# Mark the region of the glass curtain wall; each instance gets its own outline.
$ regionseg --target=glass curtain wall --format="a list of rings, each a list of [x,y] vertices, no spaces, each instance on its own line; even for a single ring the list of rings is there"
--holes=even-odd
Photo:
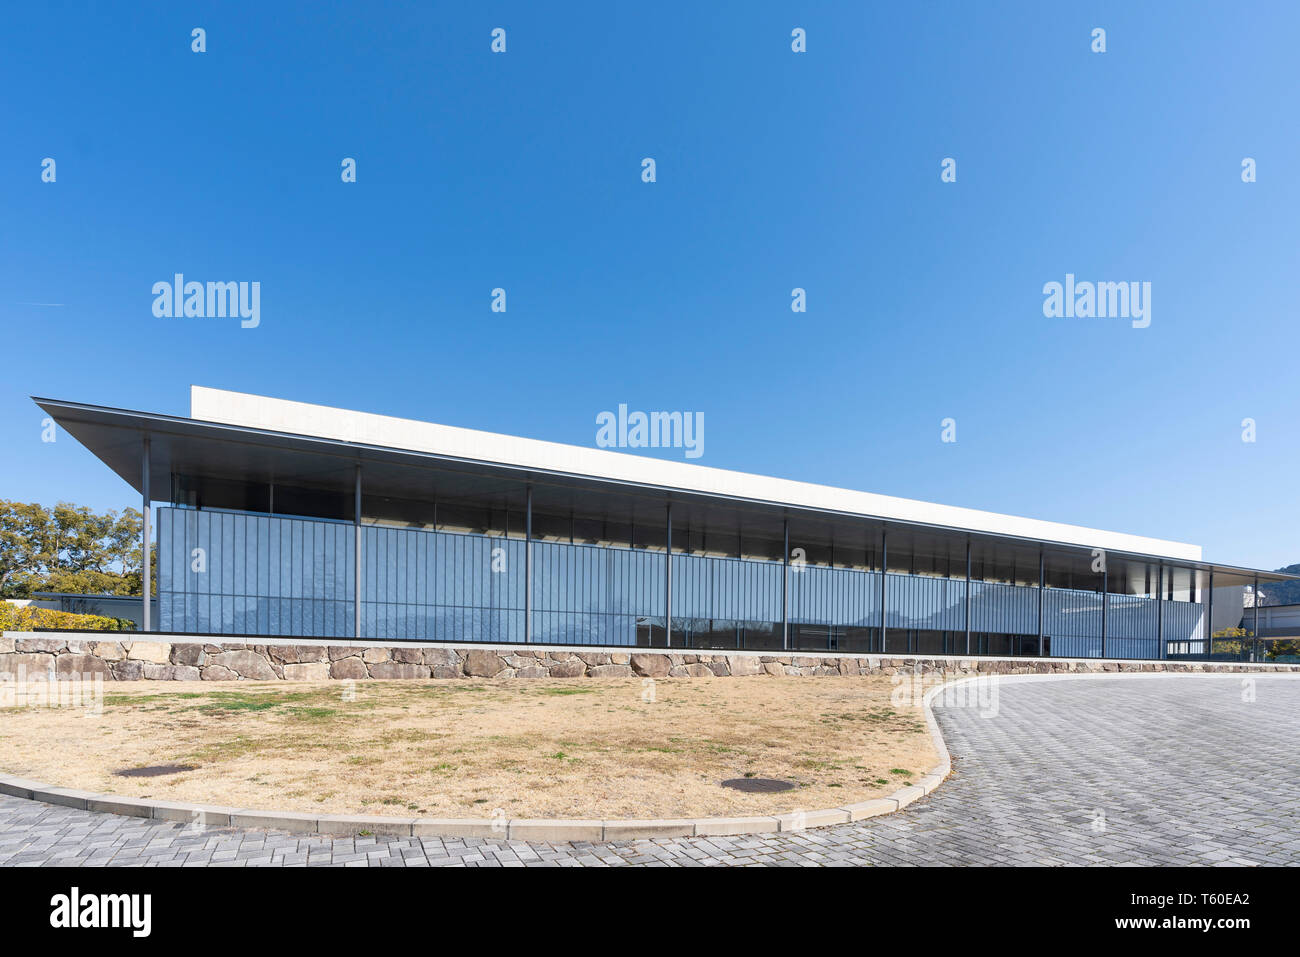
[[[789,629],[791,649],[809,651],[846,651],[863,652],[880,650],[881,588],[881,541],[879,531],[868,527],[850,530],[807,519],[791,519],[789,523],[790,547],[789,587]]]
[[[1033,656],[1040,654],[1039,637],[1039,604],[1046,593],[1039,592],[1040,550],[1036,545],[973,535],[971,545],[971,653],[985,655]]]
[[[920,529],[789,519],[789,556],[779,518],[727,528],[717,516],[696,513],[673,524],[671,645],[676,648],[1084,657],[1158,658],[1168,654],[1198,654],[1204,646],[1205,576],[1187,568],[1112,557],[1103,567],[1089,550],[1051,546],[1041,549],[1044,588],[1039,588],[1040,547],[1029,543],[971,535],[968,596],[967,535]],[[160,625],[164,630],[207,634],[344,637],[353,635],[356,528],[350,521],[181,507],[157,509]],[[516,509],[441,501],[423,511],[400,508],[402,521],[361,525],[362,638],[500,642],[527,641],[527,551],[524,514]],[[541,644],[665,647],[668,602],[667,523],[542,512],[532,515],[532,641]]]
[[[351,524],[313,519],[273,518],[269,516],[217,511],[157,508],[159,626],[166,631],[210,634],[348,636],[354,631],[354,529]]]
[[[1117,557],[1107,563],[1106,586],[1106,641],[1105,652],[1107,657],[1140,658],[1160,658],[1162,653],[1158,630],[1160,614],[1158,595],[1159,567],[1153,563]]]
[[[953,654],[965,652],[966,620],[966,551],[964,535],[946,539],[928,531],[890,527],[885,538],[886,570],[885,581],[886,627],[883,651],[900,653]]]
[[[770,532],[743,534],[739,522],[731,529],[706,528],[702,522],[688,518],[674,523],[672,567],[673,583],[673,645],[690,648],[782,650],[783,541]]]

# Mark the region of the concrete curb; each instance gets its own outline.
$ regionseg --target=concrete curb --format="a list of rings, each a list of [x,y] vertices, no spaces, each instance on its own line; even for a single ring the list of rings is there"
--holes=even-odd
[[[371,835],[456,838],[467,837],[538,842],[605,842],[690,837],[779,833],[843,824],[900,810],[937,786],[942,777],[935,771],[922,780],[929,783],[929,789],[916,785],[902,788],[890,796],[836,808],[789,812],[774,816],[631,820],[609,819],[446,819],[324,814],[238,808],[165,801],[65,789],[6,775],[0,775],[0,794],[78,809],[134,817],[217,827],[229,826],[283,831],[291,834],[343,836]]]
[[[925,694],[922,703],[928,729],[940,760],[926,776],[886,797],[838,807],[765,816],[653,820],[448,819],[322,814],[246,809],[101,794],[56,787],[0,773],[0,794],[85,810],[209,826],[229,826],[278,830],[293,834],[341,836],[370,835],[428,837],[465,837],[542,842],[601,842],[688,837],[780,833],[848,823],[901,810],[919,798],[932,792],[951,772],[951,759],[931,706],[934,695],[948,687],[990,677],[978,676],[937,685]],[[1024,677],[1074,677],[1072,675]]]

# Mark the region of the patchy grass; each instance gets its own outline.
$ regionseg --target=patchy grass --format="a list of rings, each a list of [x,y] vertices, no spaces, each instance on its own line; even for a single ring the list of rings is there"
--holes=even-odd
[[[550,695],[558,695],[563,696],[567,695],[588,694],[597,693],[598,689],[594,688],[577,686],[578,687],[563,686],[559,687],[551,687],[539,689],[541,694]]]
[[[642,679],[451,680],[240,684],[234,688],[195,683],[117,685],[105,697],[102,715],[68,709],[6,709],[0,712],[0,770],[69,787],[176,800],[281,809],[483,818],[499,807],[510,817],[669,817],[774,813],[838,805],[878,797],[928,770],[936,760],[920,709],[891,705],[889,678],[862,676],[816,678],[658,679],[655,702],[642,701]],[[795,792],[748,794],[719,787],[722,779],[768,777],[792,781]],[[196,764],[195,770],[159,778],[114,778],[117,769],[169,763]]]

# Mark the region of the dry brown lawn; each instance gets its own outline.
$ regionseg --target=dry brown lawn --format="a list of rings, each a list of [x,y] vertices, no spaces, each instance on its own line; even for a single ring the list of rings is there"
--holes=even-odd
[[[355,683],[355,700],[346,700],[344,683],[148,683],[105,686],[103,711],[19,707],[0,710],[0,770],[40,781],[99,792],[262,809],[443,817],[488,817],[499,807],[508,817],[655,818],[768,814],[841,805],[884,795],[928,772],[937,760],[919,707],[891,705],[888,677],[661,679],[655,683],[655,701],[644,701],[641,679],[371,681]],[[720,787],[721,780],[745,776],[779,778],[798,785],[785,793],[747,794]],[[119,777],[113,771],[169,763],[196,765],[192,771],[156,778]]]

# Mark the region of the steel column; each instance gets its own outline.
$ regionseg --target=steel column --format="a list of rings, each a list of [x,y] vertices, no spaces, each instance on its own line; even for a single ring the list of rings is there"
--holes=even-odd
[[[1163,571],[1163,564],[1158,564],[1157,598],[1157,630],[1158,656],[1161,660],[1167,657],[1167,650],[1163,635],[1164,582]]]
[[[971,542],[968,535],[966,545],[965,594],[964,598],[965,612],[965,630],[966,646],[965,651],[966,655],[971,655],[971,607],[972,555]]]
[[[1045,578],[1045,557],[1044,550],[1040,547],[1039,575],[1037,608],[1038,622],[1038,644],[1040,657],[1045,656],[1044,627],[1044,600]]]
[[[143,438],[142,463],[142,629],[146,633],[152,630],[151,612],[152,572],[151,548],[152,534],[151,509],[151,437],[146,434]]]
[[[1104,558],[1103,560],[1102,603],[1101,644],[1101,653],[1100,657],[1104,659],[1106,656],[1106,645],[1108,625],[1108,572]]]
[[[882,526],[881,545],[881,574],[880,597],[880,633],[881,643],[880,652],[884,653],[886,649],[887,626],[886,621],[886,580],[888,564],[887,549],[887,528]]]
[[[1208,574],[1208,586],[1206,592],[1205,631],[1205,646],[1207,661],[1213,653],[1213,585],[1214,577],[1212,568]]]
[[[666,603],[665,607],[666,611],[665,623],[666,629],[666,647],[672,647],[672,514],[671,501],[666,504]]]
[[[533,598],[532,549],[531,529],[532,525],[532,487],[528,486],[526,490],[525,549],[525,643],[531,643],[533,634],[532,611]]]
[[[1258,580],[1258,576],[1254,578],[1253,597],[1253,633],[1251,645],[1251,653],[1250,660],[1255,661],[1255,652],[1257,648],[1261,650],[1259,627],[1259,612],[1260,600]]]
[[[783,520],[784,538],[782,623],[783,627],[783,650],[789,650],[789,619],[788,612],[789,606],[790,564],[789,527],[788,518]]]
[[[362,627],[362,540],[361,529],[362,505],[361,464],[355,465],[355,474],[354,545],[354,637],[360,638]]]

